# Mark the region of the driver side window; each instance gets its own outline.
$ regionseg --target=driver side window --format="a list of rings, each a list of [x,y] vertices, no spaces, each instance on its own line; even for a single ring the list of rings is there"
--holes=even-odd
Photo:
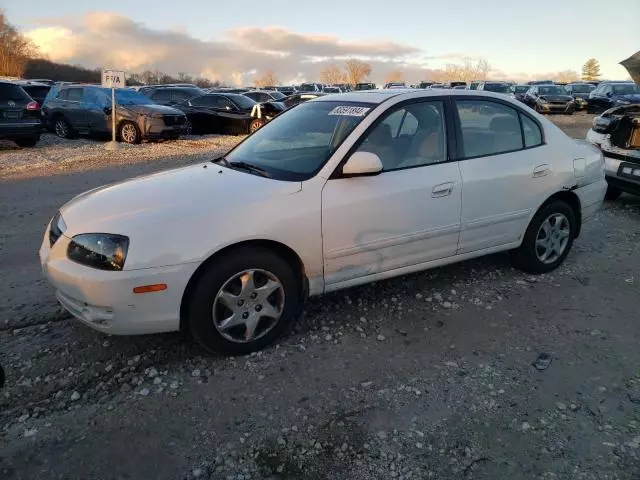
[[[407,105],[389,113],[386,117],[371,130],[359,147],[358,151],[374,153],[379,157],[383,165],[383,172],[422,166],[443,162],[447,159],[444,113],[443,103],[438,100]]]

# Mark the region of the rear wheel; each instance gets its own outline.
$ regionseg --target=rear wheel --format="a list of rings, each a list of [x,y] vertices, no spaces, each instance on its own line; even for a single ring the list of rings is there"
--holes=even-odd
[[[34,137],[20,138],[14,140],[17,145],[24,148],[30,148],[36,146],[37,143],[40,139],[39,135]]]
[[[605,199],[610,200],[615,200],[619,198],[622,193],[622,191],[616,187],[608,186],[607,191],[606,189]]]
[[[265,248],[243,248],[232,252],[211,265],[197,283],[191,297],[189,312],[189,329],[194,338],[209,351],[235,355],[242,355],[264,348],[281,336],[295,318],[302,301],[302,293],[300,281],[291,266],[280,256]]]
[[[73,138],[74,132],[72,126],[64,116],[60,115],[61,116],[56,117],[54,121],[54,131],[58,137],[66,139]]]
[[[187,118],[187,120],[186,120],[183,132],[184,135],[192,135],[193,133],[193,125],[191,121]]]
[[[570,250],[577,231],[576,215],[570,205],[560,200],[552,200],[542,207],[533,218],[526,232],[521,246],[512,252],[512,259],[519,268],[530,273],[544,273],[554,270],[564,261]]]
[[[249,125],[249,133],[253,133],[262,127],[265,123],[262,119],[253,119]]]
[[[125,121],[120,125],[119,132],[120,137],[121,141],[130,144],[136,144],[140,143],[141,139],[140,133],[137,127],[133,122]]]

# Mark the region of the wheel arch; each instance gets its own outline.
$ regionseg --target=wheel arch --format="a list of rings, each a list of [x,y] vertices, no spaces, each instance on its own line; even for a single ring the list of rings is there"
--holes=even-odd
[[[548,197],[539,207],[535,212],[534,215],[550,202],[554,200],[560,200],[568,204],[574,212],[577,224],[574,238],[578,238],[580,234],[582,225],[582,208],[580,200],[577,194],[571,189],[566,189],[555,193]]]
[[[304,264],[299,255],[290,247],[278,241],[263,239],[252,239],[229,245],[221,249],[214,253],[201,263],[189,280],[183,293],[179,311],[180,317],[180,331],[186,331],[188,327],[189,312],[191,300],[195,287],[202,276],[210,266],[223,256],[230,254],[234,251],[243,248],[264,248],[270,250],[280,256],[295,267],[295,273],[302,287],[303,296],[306,297],[309,289],[307,276]]]

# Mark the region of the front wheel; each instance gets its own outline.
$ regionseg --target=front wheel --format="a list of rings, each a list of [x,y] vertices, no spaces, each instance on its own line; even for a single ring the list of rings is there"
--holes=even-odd
[[[512,258],[516,266],[527,272],[537,274],[549,272],[555,269],[565,260],[572,246],[577,230],[577,223],[576,216],[572,208],[566,203],[560,200],[554,200],[549,202],[540,209],[533,218],[527,229],[521,246],[512,252]]]
[[[130,144],[139,144],[141,141],[141,136],[139,131],[137,127],[134,123],[126,121],[122,123],[119,129],[119,133],[121,141]]]
[[[191,296],[188,321],[191,334],[206,350],[233,355],[243,355],[264,348],[281,336],[294,319],[302,302],[301,282],[291,266],[281,257],[268,249],[260,248],[242,248],[230,253],[211,265],[200,278]]]
[[[54,125],[54,130],[57,136],[64,139],[68,139],[73,138],[74,132],[71,125],[66,118],[61,115],[55,118]]]
[[[265,123],[262,119],[253,119],[249,125],[249,133],[253,133],[262,127]]]

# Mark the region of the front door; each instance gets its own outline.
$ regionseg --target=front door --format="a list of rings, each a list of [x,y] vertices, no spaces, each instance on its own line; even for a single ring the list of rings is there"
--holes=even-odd
[[[379,156],[383,164],[383,170],[379,175],[354,178],[333,178],[327,181],[322,193],[322,225],[326,288],[330,290],[342,283],[358,283],[370,280],[372,275],[388,273],[390,277],[395,270],[454,255],[457,249],[461,206],[461,181],[458,163],[449,160],[446,135],[444,105],[442,101],[422,101],[395,109],[383,118],[367,133],[356,151],[369,151]]]
[[[553,155],[543,143],[542,130],[533,118],[516,108],[492,99],[471,99],[455,101],[459,119],[461,144],[460,167],[463,182],[461,228],[458,254],[462,254],[505,245],[519,241],[539,200],[547,197],[553,188]]]

